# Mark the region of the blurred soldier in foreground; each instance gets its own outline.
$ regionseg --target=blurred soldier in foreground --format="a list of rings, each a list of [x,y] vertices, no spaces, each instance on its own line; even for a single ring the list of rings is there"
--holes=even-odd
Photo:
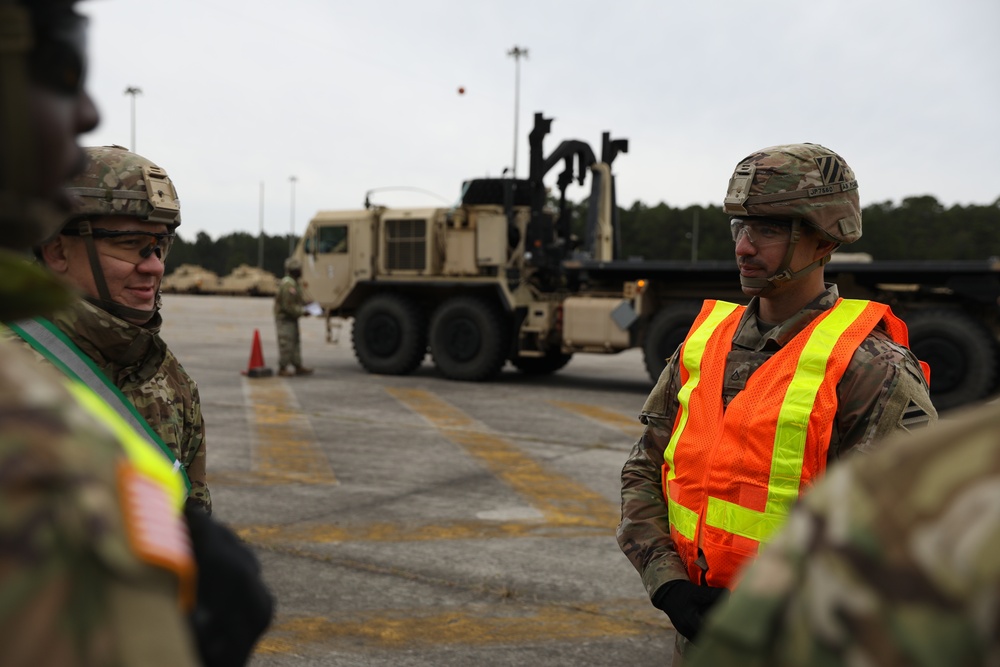
[[[85,149],[90,163],[69,185],[73,211],[62,230],[36,250],[43,263],[82,295],[72,308],[59,312],[52,319],[34,318],[11,327],[40,354],[105,396],[108,403],[117,402],[136,423],[186,474],[192,500],[211,514],[211,501],[206,479],[205,429],[197,386],[159,336],[161,323],[159,286],[164,272],[164,264],[180,220],[179,198],[167,174],[149,160],[116,146]]]
[[[274,303],[274,313],[279,351],[278,375],[287,376],[311,374],[314,369],[303,367],[301,357],[301,341],[298,321],[305,313],[304,307],[306,303],[300,281],[302,273],[301,261],[293,257],[285,261],[285,275],[279,285],[279,290]],[[290,365],[293,370],[287,370]]]
[[[682,345],[672,356],[640,413],[646,428],[622,470],[622,519],[618,529],[618,544],[640,574],[653,604],[668,615],[677,631],[675,666],[699,631],[704,614],[737,584],[736,573],[783,522],[799,494],[824,474],[827,464],[855,450],[866,450],[888,433],[924,425],[937,415],[930,401],[927,376],[908,348],[906,326],[882,303],[840,299],[837,286],[825,283],[823,267],[838,246],[861,237],[861,212],[855,176],[841,156],[816,144],[794,144],[763,149],[740,161],[730,181],[724,209],[729,215],[743,292],[752,298],[748,306],[707,300]]]
[[[827,477],[805,495],[785,526],[749,569],[729,602],[710,618],[689,661],[692,667],[854,665],[997,665],[1000,654],[1000,405],[994,404],[961,413],[908,439],[897,439],[872,456],[853,458],[833,467]]]
[[[182,515],[186,489],[171,465],[90,388],[38,363],[30,351],[0,340],[0,662],[6,667],[241,665],[270,620],[272,601],[261,581],[257,561],[232,533],[195,508]],[[75,137],[97,126],[97,111],[83,87],[85,20],[74,12],[72,0],[0,1],[0,276],[0,321],[9,322],[51,313],[73,302],[73,295],[23,252],[57,232],[70,210],[62,186],[86,164]]]

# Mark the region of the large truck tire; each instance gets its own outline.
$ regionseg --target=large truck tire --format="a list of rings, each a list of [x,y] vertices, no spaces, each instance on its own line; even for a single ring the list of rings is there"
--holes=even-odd
[[[998,346],[990,331],[980,322],[965,312],[954,309],[930,309],[911,312],[904,318],[909,331],[910,348],[919,359],[928,363],[931,368],[931,398],[939,412],[987,398],[994,386],[998,362]]]
[[[488,301],[470,297],[456,297],[446,301],[438,307],[432,317],[429,337],[431,354],[439,372],[446,378],[464,381],[485,381],[493,378],[498,374],[505,363],[509,347],[509,328],[500,309]]]
[[[643,349],[646,370],[653,383],[657,382],[668,360],[683,341],[702,307],[702,303],[688,302],[681,302],[664,307],[654,316],[646,333]]]
[[[568,364],[573,355],[569,353],[564,353],[558,350],[549,350],[543,357],[512,357],[511,362],[518,370],[527,375],[545,375],[552,374],[560,370]]]
[[[424,359],[427,350],[426,321],[422,311],[417,304],[405,296],[393,294],[377,294],[366,301],[357,311],[352,334],[354,351],[359,363],[368,371],[375,374],[396,375],[405,375],[414,371]]]

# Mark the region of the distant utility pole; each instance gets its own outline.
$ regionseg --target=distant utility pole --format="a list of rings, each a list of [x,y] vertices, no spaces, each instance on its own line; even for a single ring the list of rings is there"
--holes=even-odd
[[[295,203],[295,185],[298,179],[293,174],[289,179],[291,186],[291,203],[290,226],[289,249],[289,257],[294,253]]]
[[[515,101],[514,124],[514,143],[512,173],[513,178],[517,178],[517,150],[519,135],[518,123],[519,121],[519,99],[520,77],[520,61],[521,57],[528,58],[528,49],[515,45],[507,54],[515,59]]]
[[[138,87],[129,85],[123,93],[131,96],[131,144],[130,151],[135,152],[136,143],[135,139],[136,117],[136,112],[135,99],[137,95],[142,94],[142,90]]]
[[[264,193],[265,189],[264,182],[261,180],[259,191],[259,225],[258,248],[258,268],[263,268],[264,240],[264,235],[263,231],[264,227]]]

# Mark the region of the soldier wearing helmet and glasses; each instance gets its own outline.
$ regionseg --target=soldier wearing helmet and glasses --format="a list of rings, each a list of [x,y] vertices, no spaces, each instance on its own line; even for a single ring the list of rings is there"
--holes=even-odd
[[[740,161],[731,177],[723,209],[729,216],[742,292],[751,298],[747,306],[711,300],[705,302],[684,342],[671,357],[639,416],[646,427],[622,471],[622,519],[617,531],[620,547],[636,568],[654,605],[666,613],[677,631],[674,664],[679,665],[690,642],[696,640],[704,615],[737,585],[739,572],[780,525],[801,493],[826,472],[826,465],[850,453],[868,451],[887,434],[913,429],[937,418],[928,391],[928,370],[908,351],[906,327],[883,303],[841,299],[836,285],[824,282],[824,267],[837,247],[861,238],[861,213],[856,176],[841,156],[818,144],[792,144],[761,149]]]
[[[160,287],[166,260],[181,219],[178,195],[167,173],[151,161],[119,146],[85,148],[88,161],[85,171],[73,179],[67,189],[73,209],[61,230],[35,250],[43,262],[83,297],[71,308],[56,314],[50,321],[73,344],[73,352],[93,362],[103,372],[98,381],[109,380],[126,398],[165,445],[191,484],[190,501],[211,512],[211,499],[206,477],[205,429],[197,386],[160,337]]]

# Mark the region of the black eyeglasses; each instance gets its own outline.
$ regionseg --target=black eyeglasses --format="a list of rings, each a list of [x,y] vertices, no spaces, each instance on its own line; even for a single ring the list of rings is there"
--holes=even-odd
[[[113,257],[136,264],[140,263],[154,253],[161,262],[165,259],[176,236],[175,232],[152,232],[133,230],[112,230],[101,228],[91,228],[92,239],[104,241],[101,245],[101,253]],[[73,236],[82,236],[79,228],[69,228],[62,231],[62,235]]]

